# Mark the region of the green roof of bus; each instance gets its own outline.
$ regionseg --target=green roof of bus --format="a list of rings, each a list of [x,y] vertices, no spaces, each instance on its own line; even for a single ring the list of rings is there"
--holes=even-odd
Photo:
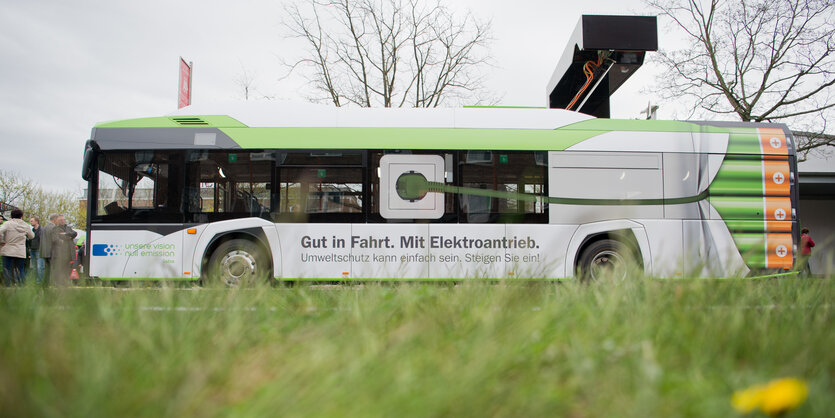
[[[591,137],[613,131],[634,132],[684,132],[739,133],[751,134],[753,126],[712,126],[680,121],[604,119],[594,118],[572,123],[553,129],[487,128],[427,127],[398,128],[394,127],[251,127],[228,115],[178,115],[103,122],[96,125],[96,130],[165,128],[219,130],[244,149],[268,149],[272,148],[307,149],[327,148],[338,149],[395,149],[399,148],[422,149],[495,149],[518,150],[556,150],[565,149]],[[560,121],[555,117],[555,126]],[[521,113],[525,109],[515,109]]]
[[[169,116],[129,119],[103,122],[96,124],[95,129],[121,128],[236,128],[264,129],[283,128],[279,126],[264,128],[250,128],[243,123],[229,116],[223,115],[197,115],[191,117],[199,119],[204,123],[197,125],[180,123],[176,120],[184,117],[173,117]],[[555,129],[576,130],[617,131],[680,132],[697,132],[701,130],[699,126],[688,122],[660,120],[599,119],[590,119],[565,126]],[[335,127],[329,128],[312,127],[308,129],[440,129],[438,128],[349,128]],[[446,129],[473,129],[471,128],[442,128]],[[721,132],[728,132],[724,128]]]

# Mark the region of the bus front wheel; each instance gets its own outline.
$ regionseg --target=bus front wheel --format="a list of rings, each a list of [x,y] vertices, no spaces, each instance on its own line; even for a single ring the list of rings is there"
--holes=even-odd
[[[269,271],[269,264],[263,250],[254,242],[243,239],[232,239],[221,244],[212,254],[209,260],[209,276],[212,281],[230,287],[238,287],[266,281]]]
[[[577,270],[577,276],[583,281],[618,280],[624,280],[632,272],[638,268],[635,255],[628,245],[616,240],[608,239],[603,239],[592,243],[583,251],[578,261]]]

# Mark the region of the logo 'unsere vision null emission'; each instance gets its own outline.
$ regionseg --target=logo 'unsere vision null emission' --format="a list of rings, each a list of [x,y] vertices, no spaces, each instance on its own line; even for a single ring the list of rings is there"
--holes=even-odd
[[[104,256],[119,255],[121,251],[118,245],[112,244],[92,244],[92,256]]]
[[[131,243],[125,244],[92,244],[92,256],[115,256],[138,257],[171,257],[175,256],[175,245],[170,243],[149,243],[145,244]]]

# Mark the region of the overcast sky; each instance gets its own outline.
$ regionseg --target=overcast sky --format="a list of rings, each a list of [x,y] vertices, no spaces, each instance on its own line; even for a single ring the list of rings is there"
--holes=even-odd
[[[295,43],[282,38],[287,31],[280,26],[283,1],[148,0],[139,2],[103,1],[0,0],[0,58],[0,144],[0,169],[18,172],[53,190],[81,190],[84,186],[80,174],[83,146],[94,123],[110,120],[163,115],[176,110],[179,56],[194,63],[193,103],[227,101],[243,97],[237,82],[245,70],[254,80],[255,89],[281,99],[303,100],[303,93],[293,81],[277,82],[283,70],[278,60],[296,55]],[[489,78],[488,87],[502,98],[501,105],[545,106],[545,87],[574,27],[582,14],[647,14],[640,0],[597,0],[593,2],[567,2],[552,0],[448,0],[445,4],[457,11],[471,10],[478,18],[492,20],[494,40],[491,49],[496,66],[485,69]],[[612,118],[637,118],[652,98],[640,90],[653,82],[654,69],[646,65],[612,97]],[[659,26],[659,47],[664,48],[667,37]],[[662,105],[659,117],[672,118]]]

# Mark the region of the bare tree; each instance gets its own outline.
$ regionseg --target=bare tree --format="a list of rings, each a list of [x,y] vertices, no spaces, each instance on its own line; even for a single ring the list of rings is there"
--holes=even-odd
[[[244,100],[249,100],[251,94],[254,90],[254,79],[253,75],[242,68],[242,71],[238,78],[234,79],[239,88]]]
[[[289,66],[293,69],[304,68],[306,78],[314,92],[313,100],[330,102],[337,106],[352,104],[364,107],[434,107],[454,101],[480,104],[492,100],[484,88],[481,70],[490,63],[487,48],[490,37],[490,23],[478,21],[470,13],[458,18],[438,1],[431,3],[419,0],[304,0],[286,6],[288,20],[283,23],[296,38],[303,40],[308,51]]]
[[[86,209],[82,204],[79,194],[69,191],[54,192],[44,190],[31,179],[12,171],[0,170],[0,200],[23,210],[25,214],[24,218],[28,220],[28,216],[37,216],[42,219],[46,219],[50,213],[60,213],[65,215],[69,223],[74,227],[84,229],[86,225]]]
[[[666,69],[654,90],[666,99],[690,99],[695,113],[733,114],[743,121],[787,123],[792,129],[820,133],[802,137],[798,149],[803,158],[813,148],[835,145],[824,133],[835,103],[833,93],[834,75],[835,27],[832,23],[835,9],[834,0],[647,0],[649,5],[671,20],[673,28],[682,31],[689,43],[683,49],[659,52],[660,62]]]
[[[37,188],[32,180],[24,177],[17,173],[12,171],[0,170],[0,202],[15,206],[25,203],[27,199],[33,192]]]
[[[240,93],[243,99],[247,101],[251,99],[257,100],[258,99],[270,100],[274,99],[274,96],[268,95],[261,92],[256,86],[257,74],[248,71],[241,63],[241,71],[238,77],[234,81],[240,89]]]

